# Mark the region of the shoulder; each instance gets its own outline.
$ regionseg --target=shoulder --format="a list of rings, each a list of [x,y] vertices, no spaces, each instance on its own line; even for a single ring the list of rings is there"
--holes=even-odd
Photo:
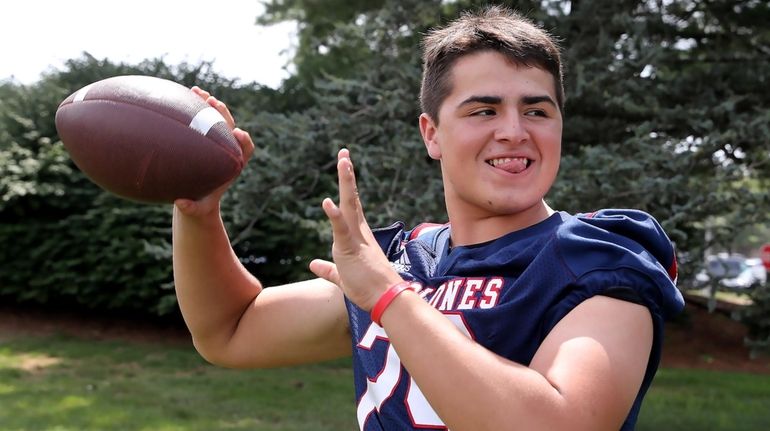
[[[385,254],[388,255],[400,248],[400,244],[404,241],[406,231],[403,222],[398,221],[386,227],[372,228],[373,235]]]
[[[444,224],[427,222],[419,224],[411,229],[407,229],[403,222],[398,221],[386,227],[372,229],[375,238],[386,255],[390,256],[400,251],[406,242],[417,240],[425,243],[425,245],[434,250],[440,249],[440,243],[448,237],[448,224]]]
[[[569,216],[556,233],[561,251],[571,264],[571,268],[578,271],[589,270],[598,265],[608,264],[630,253],[640,255],[644,259],[662,266],[671,279],[676,279],[676,260],[674,246],[656,219],[649,214],[639,210],[621,209],[608,209],[595,212]],[[630,263],[639,259],[633,259]]]
[[[657,220],[649,214],[639,210],[621,209],[605,209],[596,212],[569,216],[556,232],[556,245],[563,263],[572,274],[576,285],[582,288],[587,296],[606,294],[610,289],[623,288],[631,289],[648,306],[654,304],[665,316],[677,313],[683,303],[681,295],[675,285],[677,276],[677,266],[674,246]]]

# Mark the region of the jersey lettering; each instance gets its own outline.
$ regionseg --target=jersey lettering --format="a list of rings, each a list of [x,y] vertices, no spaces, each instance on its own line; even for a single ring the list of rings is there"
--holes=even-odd
[[[435,291],[431,288],[424,288],[418,292],[423,299],[427,298],[433,293],[428,302],[431,306],[441,311],[463,310],[477,308],[491,308],[498,304],[500,297],[500,292],[504,284],[504,279],[499,277],[493,277],[491,278],[458,278],[447,281],[441,284]]]
[[[468,309],[472,309],[476,306],[477,296],[478,292],[482,290],[484,282],[484,279],[480,278],[467,278],[466,281],[466,287],[461,299],[460,303],[458,305],[457,309],[461,310]]]
[[[487,283],[484,289],[483,296],[482,300],[479,303],[479,308],[486,309],[494,307],[497,303],[499,299],[499,293],[505,281],[501,278],[491,278]]]
[[[365,349],[370,350],[377,340],[382,340],[388,344],[383,367],[378,375],[367,378],[367,388],[360,400],[357,407],[357,418],[362,430],[367,417],[375,409],[379,411],[383,402],[392,396],[398,382],[401,376],[401,366],[400,361],[383,328],[376,324],[372,323],[363,337],[358,346]]]
[[[455,279],[446,283],[446,288],[443,297],[440,302],[438,310],[442,311],[451,310],[454,308],[454,304],[458,293],[459,287],[463,284],[464,279]]]
[[[432,307],[437,308],[437,304],[438,300],[442,298],[445,290],[446,288],[446,283],[440,285],[431,299],[429,303]]]
[[[384,329],[372,322],[357,347],[370,351],[378,340],[388,343],[384,362],[382,368],[376,376],[367,378],[367,386],[358,403],[357,410],[357,417],[360,429],[364,431],[365,423],[372,413],[380,411],[383,404],[391,398],[404,375],[400,360]],[[447,428],[430,405],[420,389],[410,376],[404,401],[413,428]],[[470,338],[474,339],[461,314],[453,313],[444,315],[464,334]]]
[[[436,290],[432,288],[424,288],[418,292],[418,295],[424,300],[426,300],[427,296],[434,292]]]

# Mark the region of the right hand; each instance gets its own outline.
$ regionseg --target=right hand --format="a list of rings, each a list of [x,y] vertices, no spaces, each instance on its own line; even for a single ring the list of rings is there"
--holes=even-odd
[[[229,128],[231,129],[242,150],[244,167],[254,151],[255,146],[249,134],[245,131],[236,127],[234,118],[225,103],[218,100],[206,91],[195,86],[190,89],[219,112],[225,119]],[[221,198],[229,186],[235,181],[235,177],[234,179],[217,188],[208,195],[198,200],[182,199],[178,199],[174,201],[176,208],[183,214],[190,216],[206,216],[219,211],[219,205]]]
[[[357,187],[353,165],[350,156],[349,150],[343,149],[338,152],[338,163],[339,207],[329,197],[323,201],[322,208],[332,224],[333,239],[332,250],[333,262],[317,259],[310,262],[310,269],[317,276],[333,283],[342,289],[347,298],[364,310],[370,311],[388,287],[403,281],[401,277],[393,268],[377,242],[365,218]]]

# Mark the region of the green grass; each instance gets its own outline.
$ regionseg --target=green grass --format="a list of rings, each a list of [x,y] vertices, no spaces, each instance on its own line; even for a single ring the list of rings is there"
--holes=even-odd
[[[82,339],[59,335],[0,338],[0,427],[1,431],[138,430],[156,431],[231,430],[356,430],[351,370],[349,361],[336,361],[319,365],[269,370],[227,370],[207,365],[190,346]],[[645,401],[637,429],[641,431],[713,430],[717,431],[770,430],[770,376],[690,370],[661,369]]]
[[[721,431],[759,431],[770,430],[770,375],[764,375],[728,372],[719,372],[699,370],[661,369],[657,374],[656,378],[645,400],[637,427],[638,431],[678,430]]]
[[[58,431],[113,430],[181,431],[204,430],[356,430],[352,373],[348,360],[290,369],[256,370],[230,370],[214,367],[204,362],[191,347],[140,344],[116,341],[95,341],[61,336],[16,338],[0,342],[0,427],[3,431],[42,430]]]

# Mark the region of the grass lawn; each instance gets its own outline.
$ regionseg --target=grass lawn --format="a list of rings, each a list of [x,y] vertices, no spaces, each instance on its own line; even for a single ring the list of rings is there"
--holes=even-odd
[[[356,430],[352,373],[348,361],[287,369],[237,371],[217,368],[205,363],[191,347],[142,344],[119,341],[96,341],[62,336],[8,338],[0,343],[0,428],[4,431],[54,431],[119,430],[173,431],[251,430]]]
[[[672,369],[662,369],[657,372],[656,378],[645,400],[637,427],[638,431],[680,430],[719,431],[759,431],[770,430],[770,375],[698,370]]]
[[[336,361],[320,365],[270,370],[248,371],[226,370],[207,365],[190,346],[93,340],[57,335],[0,338],[0,427],[3,431],[170,430],[356,430],[351,369],[348,361]],[[661,369],[643,407],[637,430],[729,430],[770,430],[770,376],[694,370]]]

